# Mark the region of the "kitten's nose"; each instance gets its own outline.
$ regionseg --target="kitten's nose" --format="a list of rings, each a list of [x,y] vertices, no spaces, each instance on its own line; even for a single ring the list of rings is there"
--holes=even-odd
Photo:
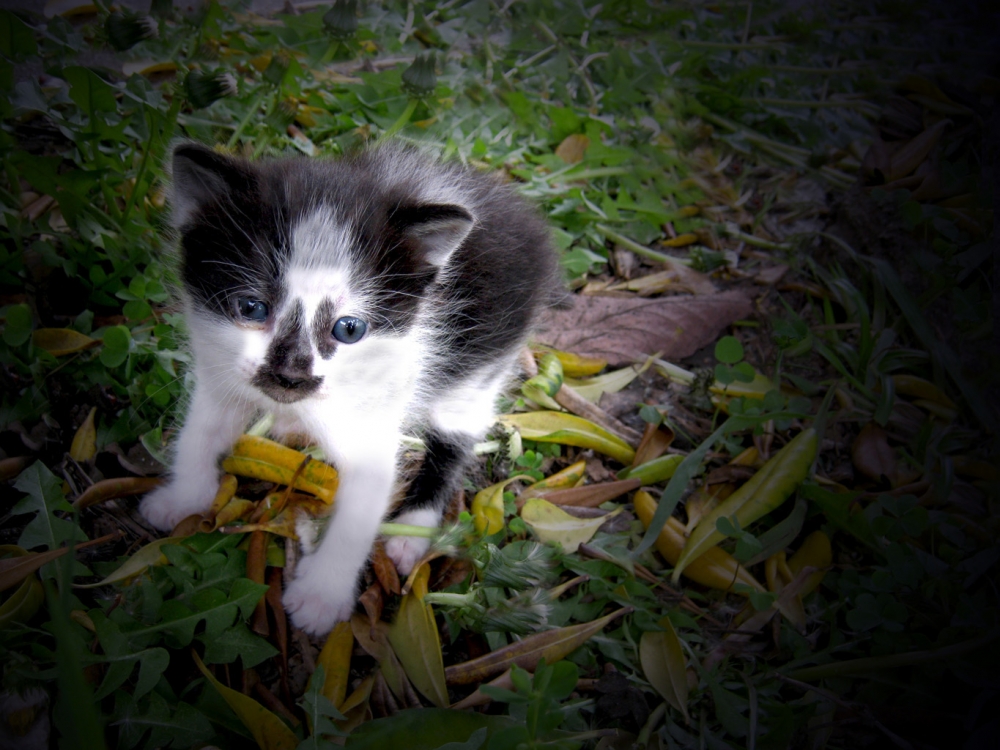
[[[313,380],[312,371],[312,357],[293,357],[273,368],[274,377],[282,387],[292,389],[299,387],[305,382]]]

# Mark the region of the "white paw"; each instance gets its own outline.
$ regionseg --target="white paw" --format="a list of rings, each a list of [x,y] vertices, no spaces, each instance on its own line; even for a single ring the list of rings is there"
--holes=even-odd
[[[283,601],[286,612],[291,615],[292,621],[298,628],[315,635],[325,635],[339,622],[349,620],[354,611],[357,600],[356,587],[357,571],[350,572],[338,571],[323,565],[318,555],[311,555],[302,558],[298,563],[294,579],[286,585]]]
[[[427,553],[431,543],[429,539],[416,537],[394,536],[386,540],[385,547],[386,555],[392,560],[400,574],[408,575],[417,563]]]
[[[210,509],[217,489],[216,483],[210,482],[196,483],[171,481],[170,483],[158,487],[144,497],[139,506],[140,513],[155,528],[166,531],[172,530],[182,520],[190,515],[204,513]]]
[[[415,565],[427,552],[431,544],[431,540],[423,537],[393,536],[386,540],[385,547],[386,553],[394,563],[400,574],[407,575],[411,572]],[[440,512],[429,509],[420,509],[406,512],[392,519],[394,523],[435,528],[440,522]]]

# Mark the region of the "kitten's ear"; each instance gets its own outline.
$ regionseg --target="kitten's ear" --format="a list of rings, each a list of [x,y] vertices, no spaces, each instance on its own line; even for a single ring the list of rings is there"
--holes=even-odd
[[[182,227],[201,207],[240,190],[245,190],[253,181],[252,172],[245,163],[218,153],[202,145],[193,143],[183,143],[174,148],[172,160],[172,183],[170,193],[172,220],[175,226]]]
[[[462,243],[473,228],[474,216],[462,206],[446,204],[424,204],[416,206],[400,208],[395,211],[390,220],[404,236],[415,244],[426,262],[437,267],[443,266],[451,255]]]

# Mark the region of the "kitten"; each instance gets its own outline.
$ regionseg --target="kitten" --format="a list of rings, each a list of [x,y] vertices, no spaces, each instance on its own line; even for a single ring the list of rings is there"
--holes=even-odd
[[[355,610],[357,580],[389,507],[397,472],[399,436],[418,429],[426,444],[425,458],[393,520],[434,527],[460,483],[472,444],[483,437],[494,419],[494,402],[509,376],[535,316],[562,290],[557,263],[544,222],[499,179],[451,164],[439,164],[410,149],[388,145],[334,161],[298,158],[253,163],[225,156],[199,145],[183,143],[173,151],[172,218],[179,237],[184,305],[193,356],[194,392],[176,447],[171,479],[142,500],[141,512],[156,528],[171,530],[183,517],[209,509],[220,479],[219,463],[256,413],[273,412],[276,434],[304,433],[312,436],[341,474],[333,516],[318,546],[301,557],[283,600],[297,627],[321,635]],[[428,540],[395,536],[385,548],[401,573],[407,574],[428,548]]]

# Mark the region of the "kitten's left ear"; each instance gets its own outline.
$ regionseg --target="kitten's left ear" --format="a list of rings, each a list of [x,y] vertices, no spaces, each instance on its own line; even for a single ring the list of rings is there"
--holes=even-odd
[[[445,264],[451,255],[462,243],[473,228],[474,216],[462,206],[446,204],[424,204],[416,206],[399,208],[391,215],[390,220],[405,238],[409,239],[416,245],[426,262],[434,266],[441,267]]]

